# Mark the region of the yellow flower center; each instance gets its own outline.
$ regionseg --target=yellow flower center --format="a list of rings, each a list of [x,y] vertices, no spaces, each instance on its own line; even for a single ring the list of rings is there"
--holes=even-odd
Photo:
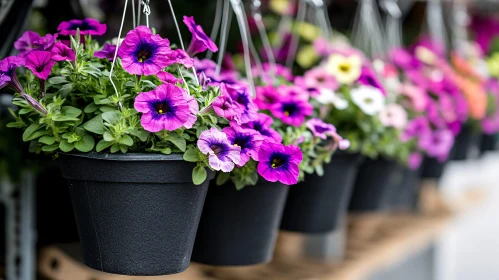
[[[343,64],[342,62],[339,66],[339,70],[344,73],[349,72],[351,69],[352,68],[350,64],[345,62]]]

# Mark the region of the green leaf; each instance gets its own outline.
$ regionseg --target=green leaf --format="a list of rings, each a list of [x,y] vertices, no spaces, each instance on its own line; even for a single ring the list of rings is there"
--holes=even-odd
[[[142,129],[139,130],[133,129],[131,131],[130,129],[130,134],[131,134],[136,137],[137,137],[143,142],[147,141],[148,137],[149,137],[149,133],[146,131]]]
[[[216,180],[216,184],[219,186],[225,184],[230,178],[230,173],[220,172],[218,172]]]
[[[122,145],[120,144],[119,146],[122,153],[126,153],[128,150],[128,146],[124,145]]]
[[[55,143],[55,138],[52,136],[44,136],[42,137],[38,140],[39,142],[47,145],[51,145]]]
[[[168,155],[172,153],[172,152],[171,148],[165,148],[158,150],[163,154],[164,154]]]
[[[69,144],[67,140],[63,140],[59,145],[59,148],[64,152],[69,152],[73,150],[74,148],[74,144],[70,143]]]
[[[112,152],[110,153],[115,153],[119,151],[120,149],[120,145],[116,143],[112,145],[110,151]]]
[[[193,169],[192,176],[193,182],[195,185],[199,185],[203,183],[205,181],[207,177],[207,173],[204,167],[202,167],[198,165]]]
[[[23,141],[27,142],[28,141],[35,139],[37,137],[33,138],[33,136],[37,130],[41,128],[41,125],[37,123],[34,123],[27,127],[23,134]]]
[[[97,144],[96,149],[97,150],[95,151],[100,152],[106,149],[112,145],[113,145],[113,142],[109,142],[104,140],[102,140]]]
[[[190,148],[184,153],[183,158],[185,161],[192,162],[197,162],[200,160],[199,153],[198,149],[196,148]]]
[[[91,103],[89,104],[84,108],[84,112],[88,114],[93,113],[99,109],[99,108],[95,103]]]
[[[53,77],[48,80],[49,83],[54,85],[59,84],[65,83],[67,82],[66,77],[62,76],[55,76],[57,77]]]
[[[94,147],[95,146],[95,142],[94,138],[90,135],[88,134],[84,134],[86,135],[83,135],[81,140],[80,141],[75,143],[75,147],[78,151],[86,153],[91,151]]]
[[[103,119],[110,124],[114,124],[118,122],[119,118],[117,113],[115,112],[117,111],[109,111],[104,113],[103,112],[102,117]]]
[[[83,127],[88,131],[101,135],[105,133],[106,131],[103,122],[102,116],[100,115],[98,115],[84,124]]]
[[[130,147],[133,146],[134,142],[132,138],[130,136],[126,135],[125,135],[120,139],[119,143]]]
[[[59,94],[63,96],[66,96],[73,91],[73,83],[69,83],[64,85],[59,89],[58,94]]]
[[[186,139],[181,136],[175,133],[171,133],[173,134],[168,134],[168,136],[164,139],[171,142],[176,146],[182,151],[185,151],[186,149]]]
[[[64,106],[63,108],[62,106],[61,112],[66,116],[78,118],[82,113],[83,112],[79,109],[71,106]]]
[[[53,119],[51,120],[60,122],[67,121],[78,121],[79,119],[79,118],[67,116],[61,115],[56,115],[51,118]]]
[[[46,146],[42,146],[41,150],[45,152],[51,152],[57,150],[59,148],[59,144],[54,144],[52,145]]]
[[[318,176],[323,176],[324,174],[324,170],[322,165],[317,165],[319,166],[315,166],[315,170]]]
[[[106,132],[104,132],[103,136],[104,140],[109,142],[110,141],[114,141],[115,139],[111,133],[110,134],[107,130]]]

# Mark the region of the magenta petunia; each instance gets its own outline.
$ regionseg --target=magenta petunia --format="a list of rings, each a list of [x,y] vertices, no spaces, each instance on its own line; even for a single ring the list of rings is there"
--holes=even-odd
[[[0,89],[8,86],[12,88],[17,92],[22,92],[23,89],[16,75],[15,71],[17,68],[25,65],[25,59],[21,57],[14,56],[10,56],[0,60]]]
[[[259,157],[258,172],[265,180],[272,182],[276,182],[278,181],[286,185],[293,185],[297,183],[300,171],[299,170],[299,165],[303,159],[303,155],[299,147],[293,145],[285,146],[279,143],[263,142],[260,148],[258,156]]]
[[[454,137],[453,133],[449,130],[445,129],[441,129],[425,135],[421,137],[418,144],[420,149],[425,150],[429,157],[433,157],[442,162],[448,159],[449,154],[453,146],[454,142]]]
[[[265,138],[256,131],[252,129],[236,127],[227,127],[222,130],[226,135],[228,139],[231,144],[237,146],[241,148],[240,162],[237,166],[243,166],[251,159],[258,161],[258,152],[262,143]]]
[[[194,65],[194,61],[186,52],[181,49],[179,49],[172,51],[170,54],[170,59],[175,63],[183,65],[187,68],[192,68]]]
[[[371,86],[378,89],[386,96],[386,91],[384,87],[378,79],[375,73],[370,67],[364,66],[363,68],[362,66],[362,71],[360,76],[358,80],[359,83],[364,85]]]
[[[19,55],[23,57],[30,53],[31,51],[36,50],[50,50],[54,44],[57,37],[57,35],[48,34],[42,37],[37,33],[33,31],[27,31],[14,43],[14,47],[19,51]]]
[[[175,77],[174,75],[168,72],[162,71],[157,74],[158,79],[163,83],[175,84],[178,83],[183,83],[182,79],[180,78]]]
[[[235,121],[240,125],[251,121],[255,119],[257,114],[257,108],[255,104],[251,98],[247,87],[238,85],[231,85],[227,84],[226,86],[227,92],[234,102],[239,106],[242,111],[241,115],[235,115]]]
[[[322,121],[321,119],[317,118],[312,118],[306,122],[306,126],[310,129],[315,137],[318,137],[322,139],[327,139],[328,135],[332,135],[332,133],[336,132],[336,128],[332,124],[328,124]]]
[[[65,22],[60,23],[57,29],[61,35],[67,36],[71,35],[75,36],[78,29],[81,35],[102,35],[106,32],[107,28],[106,24],[101,24],[98,20],[91,18],[86,18],[82,20],[75,19]]]
[[[305,89],[328,89],[334,91],[338,90],[339,84],[333,76],[326,72],[323,68],[314,68],[304,73],[304,76],[299,76],[295,78],[295,84]]]
[[[220,86],[221,95],[216,98],[212,105],[215,112],[218,116],[225,118],[228,120],[233,120],[240,117],[242,115],[243,111],[242,107],[235,103],[229,94],[226,86],[223,82]]]
[[[148,27],[144,26],[139,26],[131,31],[129,31],[118,50],[118,54],[122,60],[122,65],[124,70],[131,74],[140,75],[154,75],[158,73],[165,67],[175,63],[170,57],[172,51],[168,40],[162,38],[158,35],[154,35]]]
[[[422,154],[417,152],[413,152],[415,153],[411,153],[408,158],[408,165],[411,170],[417,170],[421,165],[423,158]]]
[[[141,120],[141,124],[146,131],[157,132],[164,130],[172,131],[182,127],[190,128],[196,119],[197,109],[197,101],[195,106],[189,96],[183,89],[171,84],[163,84],[158,86],[155,90],[140,93],[135,99],[134,107],[139,112],[143,113]]]
[[[108,59],[109,61],[113,61],[116,49],[116,45],[105,43],[102,50],[94,52],[94,56],[98,58],[104,59]]]
[[[309,91],[299,86],[291,85],[281,85],[277,88],[277,92],[283,97],[296,99],[300,99],[305,101],[309,101],[310,95]]]
[[[29,69],[39,78],[46,81],[48,77],[51,73],[52,69],[56,62],[56,61],[52,59],[52,52],[35,50],[31,52],[26,56],[26,60],[25,67]]]
[[[271,106],[270,109],[271,113],[278,119],[279,119],[286,124],[298,127],[302,125],[306,117],[312,115],[313,111],[313,106],[309,102],[299,98],[283,98],[281,101]]]
[[[214,42],[206,35],[201,26],[197,25],[194,20],[194,17],[190,17],[184,16],[183,20],[189,30],[192,34],[192,39],[190,44],[187,50],[187,52],[191,57],[197,54],[205,51],[208,49],[213,52],[217,52],[218,48]]]
[[[75,54],[73,50],[61,42],[57,42],[53,47],[51,52],[52,54],[52,59],[56,61],[74,61],[75,59]]]
[[[430,126],[428,120],[428,119],[423,116],[419,116],[409,121],[404,131],[401,136],[401,140],[405,142],[416,137],[419,137],[430,133]]]
[[[249,122],[243,125],[243,127],[249,128],[253,129],[257,131],[263,136],[266,138],[266,141],[277,142],[281,143],[280,142],[282,141],[282,137],[278,132],[271,128],[271,126],[274,122],[272,118],[271,117],[267,115],[262,113],[258,113],[256,118],[255,119],[255,120]],[[231,126],[237,126],[232,124],[231,124]]]
[[[197,119],[197,116],[199,112],[199,105],[196,99],[190,95],[189,94],[188,92],[182,89],[184,99],[185,99],[188,104],[190,113],[188,117],[186,122],[184,123],[184,127],[188,129],[192,128]]]
[[[265,110],[269,109],[272,105],[279,101],[281,97],[276,88],[272,85],[269,85],[265,86],[257,86],[256,89],[256,97],[254,101],[257,106],[259,110]]]
[[[232,171],[236,164],[240,164],[241,158],[241,147],[237,146],[231,144],[228,139],[226,134],[222,132],[215,128],[210,128],[212,129],[202,132],[197,143],[199,150],[204,154],[209,155],[209,159],[208,157],[210,167],[218,171],[228,172]]]

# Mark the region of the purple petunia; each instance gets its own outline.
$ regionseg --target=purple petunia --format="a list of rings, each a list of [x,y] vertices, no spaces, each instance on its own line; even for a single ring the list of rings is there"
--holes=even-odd
[[[172,84],[181,83],[183,82],[182,79],[176,77],[172,74],[164,71],[162,71],[157,74],[158,79],[163,83],[167,83]]]
[[[241,147],[236,146],[231,144],[228,139],[226,134],[222,132],[215,128],[210,128],[212,129],[202,132],[197,143],[199,150],[204,154],[209,155],[209,164],[212,169],[219,171],[228,172],[232,171],[235,166],[235,164],[239,164],[241,159]]]
[[[14,56],[10,56],[0,60],[0,89],[8,86],[12,87],[15,91],[20,92],[24,91],[15,73],[15,71],[17,68],[25,65],[25,59],[21,57]]]
[[[221,117],[225,118],[228,120],[233,120],[240,117],[244,110],[237,104],[236,104],[228,93],[226,85],[223,82],[220,86],[221,95],[216,98],[213,103],[213,108],[216,114]]]
[[[332,135],[333,132],[336,132],[336,128],[332,124],[328,124],[322,121],[321,119],[317,118],[313,118],[309,120],[306,122],[307,129],[308,127],[315,137],[318,137],[322,139],[327,139],[328,135]]]
[[[228,139],[231,144],[237,146],[241,148],[240,162],[239,162],[238,166],[243,166],[251,159],[258,161],[258,152],[262,143],[264,139],[258,132],[252,129],[243,128],[237,127],[227,127],[222,130],[226,135]]]
[[[61,35],[68,36],[68,35],[75,36],[78,29],[81,35],[102,35],[106,32],[107,28],[106,24],[101,24],[98,20],[91,18],[87,18],[82,20],[76,19],[71,20],[66,22],[61,22],[57,29]]]
[[[94,52],[94,56],[98,58],[104,59],[108,59],[109,61],[113,61],[116,49],[116,45],[108,44],[110,43],[105,43],[102,50]]]
[[[226,86],[227,92],[232,99],[235,103],[235,104],[239,106],[242,111],[241,115],[235,115],[235,121],[240,125],[249,122],[255,119],[257,114],[257,108],[250,96],[248,90],[246,86],[235,85],[231,85],[227,84]]]
[[[194,60],[184,51],[180,49],[179,49],[172,51],[170,54],[170,59],[176,63],[179,64],[183,65],[188,69],[193,67],[194,65]]]
[[[402,135],[401,136],[401,140],[405,142],[413,138],[422,136],[430,133],[430,128],[428,120],[424,117],[420,116],[415,118],[409,122],[408,123]]]
[[[197,102],[182,89],[172,84],[163,84],[158,86],[155,90],[140,93],[135,100],[134,106],[137,111],[143,113],[141,120],[141,124],[146,131],[157,132],[164,130],[172,131],[182,127],[191,128],[196,119],[197,109]]]
[[[281,101],[271,106],[270,110],[272,114],[286,124],[298,127],[302,125],[306,117],[312,115],[313,110],[313,106],[307,101],[299,98],[282,98]]]
[[[454,142],[454,137],[453,133],[449,130],[445,129],[441,129],[428,134],[421,138],[418,144],[420,149],[424,150],[431,157],[435,158],[441,162],[444,162],[448,158],[450,151],[453,146]]]
[[[56,61],[52,59],[52,52],[35,50],[31,52],[26,56],[26,60],[25,67],[29,69],[39,78],[46,81],[51,72],[54,65],[55,65]]]
[[[362,71],[360,76],[358,80],[359,83],[364,85],[371,86],[378,89],[386,96],[386,91],[384,87],[381,83],[376,76],[375,72],[369,67],[364,66],[363,68],[362,66]]]
[[[417,152],[413,152],[415,153],[411,153],[408,158],[408,165],[411,170],[417,170],[421,165],[423,158],[422,154],[421,154]]]
[[[272,85],[269,85],[265,86],[257,86],[256,89],[256,97],[254,101],[257,106],[259,110],[265,110],[269,109],[272,105],[279,101],[281,97],[276,88]]]
[[[299,165],[303,159],[303,155],[299,147],[293,145],[285,146],[279,143],[263,142],[258,155],[259,161],[257,169],[259,174],[266,180],[272,182],[276,182],[278,181],[286,185],[292,185],[298,183],[299,171]]]
[[[249,122],[243,125],[243,127],[249,128],[253,129],[257,131],[263,136],[266,138],[266,141],[277,142],[281,143],[280,142],[282,141],[282,137],[278,132],[271,128],[271,126],[273,123],[273,119],[269,116],[265,114],[261,113],[258,113],[256,118],[255,119],[255,120]],[[231,126],[237,126],[232,124],[231,124]]]
[[[206,35],[201,26],[197,25],[194,20],[194,17],[190,17],[184,16],[183,20],[189,30],[192,34],[192,39],[190,44],[187,50],[187,52],[191,57],[197,54],[205,51],[208,49],[213,52],[217,52],[218,48],[214,42]]]
[[[51,52],[52,54],[52,59],[56,61],[74,61],[75,59],[75,54],[73,50],[61,42],[57,42],[53,47]]]
[[[154,35],[148,27],[144,26],[139,26],[131,31],[129,31],[118,50],[118,54],[122,59],[122,65],[124,70],[131,74],[140,75],[154,75],[161,71],[165,67],[175,63],[170,57],[172,51],[168,40],[162,38],[158,35]]]
[[[19,51],[19,56],[23,57],[30,53],[31,51],[36,50],[50,50],[54,44],[57,37],[57,35],[48,34],[42,37],[37,33],[33,31],[27,31],[14,43],[14,47]]]

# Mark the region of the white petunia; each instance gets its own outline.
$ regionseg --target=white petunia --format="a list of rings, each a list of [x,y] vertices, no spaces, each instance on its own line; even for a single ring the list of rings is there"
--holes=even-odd
[[[339,54],[331,54],[328,58],[325,68],[328,73],[334,76],[339,83],[344,84],[352,84],[360,77],[362,68],[362,58],[357,55],[344,56]]]
[[[385,98],[382,92],[378,89],[374,87],[370,86],[361,86],[352,90],[351,93],[352,100],[365,114],[373,116],[377,114],[382,111],[385,105]]]
[[[319,96],[316,97],[316,99],[319,103],[327,105],[328,104],[333,104],[335,108],[339,110],[343,110],[347,108],[348,106],[348,102],[347,100],[342,98],[332,90],[328,89],[321,89],[320,92]]]

